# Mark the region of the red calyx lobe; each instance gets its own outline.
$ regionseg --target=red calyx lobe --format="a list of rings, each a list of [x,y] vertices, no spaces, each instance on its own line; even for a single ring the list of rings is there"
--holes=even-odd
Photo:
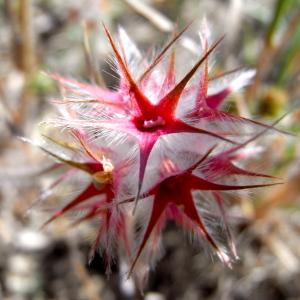
[[[156,142],[160,136],[168,134],[185,132],[192,133],[200,133],[217,137],[222,140],[231,141],[215,133],[195,128],[187,124],[176,118],[175,113],[181,95],[188,82],[199,68],[202,63],[206,61],[211,52],[215,49],[222,39],[218,40],[204,55],[184,77],[180,82],[171,89],[157,104],[153,104],[143,93],[129,72],[126,62],[119,51],[110,33],[104,25],[104,29],[116,57],[121,73],[121,87],[127,86],[127,91],[131,100],[132,112],[131,110],[132,117],[128,124],[128,128],[123,128],[123,130],[137,137],[140,149],[140,162],[139,179],[137,199],[141,189],[147,163],[150,154]],[[171,57],[165,79],[162,84],[161,91],[167,90],[175,81],[175,58],[174,53]],[[140,81],[145,80],[159,59],[154,65],[150,65],[142,77]],[[179,35],[173,39],[175,42]]]
[[[275,184],[239,185],[225,185],[211,182],[197,176],[192,173],[195,168],[206,158],[206,154],[199,162],[186,171],[179,174],[171,176],[161,181],[148,192],[144,197],[152,196],[154,197],[152,210],[149,222],[145,231],[137,252],[132,264],[130,273],[132,271],[154,229],[159,222],[162,216],[167,212],[169,208],[172,208],[173,213],[169,214],[165,221],[169,218],[173,219],[177,223],[186,228],[188,224],[188,229],[202,234],[205,238],[216,251],[221,260],[230,265],[230,262],[226,254],[224,254],[207,230],[205,225],[202,221],[195,204],[192,193],[193,190],[204,190],[221,191],[238,190],[262,187],[274,185]],[[187,220],[189,222],[183,222]]]

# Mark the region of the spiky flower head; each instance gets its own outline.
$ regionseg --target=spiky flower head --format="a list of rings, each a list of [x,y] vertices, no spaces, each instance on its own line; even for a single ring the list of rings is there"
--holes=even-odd
[[[215,77],[210,76],[211,62],[210,57],[222,39],[211,42],[207,24],[200,29],[199,57],[193,58],[191,54],[185,65],[177,59],[175,46],[187,28],[174,35],[170,42],[151,60],[142,54],[123,29],[119,29],[119,38],[117,43],[104,25],[104,29],[114,54],[115,66],[120,78],[118,88],[111,90],[54,75],[50,75],[58,81],[64,93],[64,99],[55,102],[62,116],[48,124],[61,127],[71,136],[76,147],[71,148],[52,138],[48,138],[59,147],[55,153],[45,150],[57,159],[60,165],[67,165],[71,168],[56,183],[62,184],[68,178],[79,172],[86,172],[90,179],[85,188],[73,199],[55,213],[46,224],[71,211],[78,210],[82,213],[75,223],[98,218],[99,225],[91,256],[98,247],[102,249],[109,269],[113,256],[119,255],[130,264],[130,273],[146,276],[152,262],[158,257],[161,232],[166,222],[172,220],[196,237],[205,240],[223,262],[230,266],[237,255],[228,225],[222,193],[261,187],[275,184],[265,181],[273,177],[243,168],[242,159],[255,155],[255,151],[249,152],[245,151],[249,144],[273,127],[221,111],[220,106],[229,93],[246,85],[254,74],[252,70],[228,72]],[[214,229],[223,223],[225,239]],[[216,208],[212,211],[201,208],[204,204]],[[189,70],[182,71],[189,65]]]

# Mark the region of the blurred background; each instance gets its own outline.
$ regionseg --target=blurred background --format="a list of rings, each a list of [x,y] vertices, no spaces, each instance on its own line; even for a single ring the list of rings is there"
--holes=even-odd
[[[293,300],[300,299],[300,168],[299,159],[300,145],[298,136],[300,129],[300,0],[63,0],[0,0],[0,286],[0,299],[39,299],[90,300],[135,299],[159,300],[168,299],[237,299],[286,299]],[[132,38],[146,54],[155,44],[157,49],[167,41],[176,25],[180,28],[192,21],[192,25],[187,34],[188,38],[181,42],[187,51],[193,51],[193,42],[203,16],[210,22],[215,38],[225,34],[225,39],[216,54],[215,72],[227,71],[239,67],[255,68],[257,72],[252,84],[241,93],[235,93],[228,98],[226,106],[231,112],[268,123],[272,123],[285,113],[290,112],[280,123],[279,127],[296,135],[272,134],[260,141],[265,150],[259,159],[271,174],[285,179],[284,185],[260,191],[250,198],[242,199],[228,205],[230,225],[233,229],[240,258],[231,271],[204,251],[190,245],[182,233],[171,224],[164,233],[165,254],[151,274],[143,296],[137,290],[132,280],[127,280],[121,263],[116,263],[110,278],[106,279],[103,260],[98,254],[90,265],[87,261],[92,224],[84,224],[71,231],[62,220],[47,230],[39,231],[38,227],[45,219],[45,210],[32,206],[57,176],[51,172],[53,161],[39,150],[19,140],[17,136],[25,136],[33,139],[39,135],[40,127],[39,123],[54,112],[48,100],[59,96],[59,91],[53,81],[41,71],[51,71],[62,75],[111,87],[116,85],[116,77],[107,62],[112,53],[100,25],[102,20],[114,35],[119,25],[123,26]]]

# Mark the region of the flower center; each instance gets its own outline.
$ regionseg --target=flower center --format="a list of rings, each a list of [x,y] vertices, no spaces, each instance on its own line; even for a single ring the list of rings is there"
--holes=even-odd
[[[159,116],[156,118],[148,120],[144,120],[143,123],[143,128],[146,129],[150,129],[156,127],[157,127],[165,125],[165,122],[163,118]]]

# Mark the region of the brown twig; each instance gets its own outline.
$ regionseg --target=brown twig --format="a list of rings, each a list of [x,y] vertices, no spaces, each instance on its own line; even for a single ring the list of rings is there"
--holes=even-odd
[[[176,30],[176,24],[173,22],[171,20],[156,9],[149,5],[138,0],[124,0],[133,10],[144,17],[159,30],[165,32],[170,33]],[[191,39],[187,37],[183,37],[180,41],[181,46],[182,46],[191,52],[195,54],[198,54],[199,48],[197,44]]]
[[[17,63],[19,64],[19,68],[24,71],[26,76],[31,76],[35,68],[36,62],[35,50],[33,29],[31,21],[32,13],[31,0],[19,0],[18,2],[17,19],[16,17],[17,24],[16,29],[17,27],[17,36],[15,36],[15,47]]]
[[[88,274],[80,258],[80,255],[77,250],[72,251],[74,252],[72,256],[72,264],[75,272],[78,277],[82,283],[88,300],[102,300],[102,298],[98,293],[97,289],[95,285]]]
[[[13,1],[5,0],[5,6],[6,14],[11,27],[12,39],[12,51],[13,55],[12,59],[17,68],[23,72],[25,78],[25,82],[18,106],[12,114],[13,118],[12,122],[15,128],[21,128],[21,127],[26,116],[26,112],[28,108],[28,101],[31,95],[29,90],[28,85],[36,68],[36,59],[34,35],[32,24],[32,7],[31,0],[19,0]]]
[[[300,11],[294,15],[294,16],[288,25],[281,39],[281,41],[276,44],[272,43],[266,38],[264,43],[264,47],[258,59],[258,62],[256,67],[257,71],[254,81],[251,87],[249,88],[247,96],[248,99],[252,100],[256,97],[258,88],[264,75],[266,74],[271,66],[275,56],[284,47],[285,47],[288,42],[299,25],[300,21]]]
[[[258,219],[262,219],[268,215],[272,210],[274,208],[278,206],[286,204],[292,201],[296,200],[297,197],[300,191],[300,184],[299,186],[300,178],[300,172],[299,172],[291,178],[287,183],[276,188],[275,188],[269,196],[265,197],[264,201],[256,208],[256,214],[255,218]]]
[[[86,22],[83,22],[82,26],[83,28],[83,47],[86,65],[89,76],[94,83],[104,87],[106,86],[103,76],[97,68],[95,68],[95,60],[92,54],[89,40],[90,38],[90,34],[89,29]]]

